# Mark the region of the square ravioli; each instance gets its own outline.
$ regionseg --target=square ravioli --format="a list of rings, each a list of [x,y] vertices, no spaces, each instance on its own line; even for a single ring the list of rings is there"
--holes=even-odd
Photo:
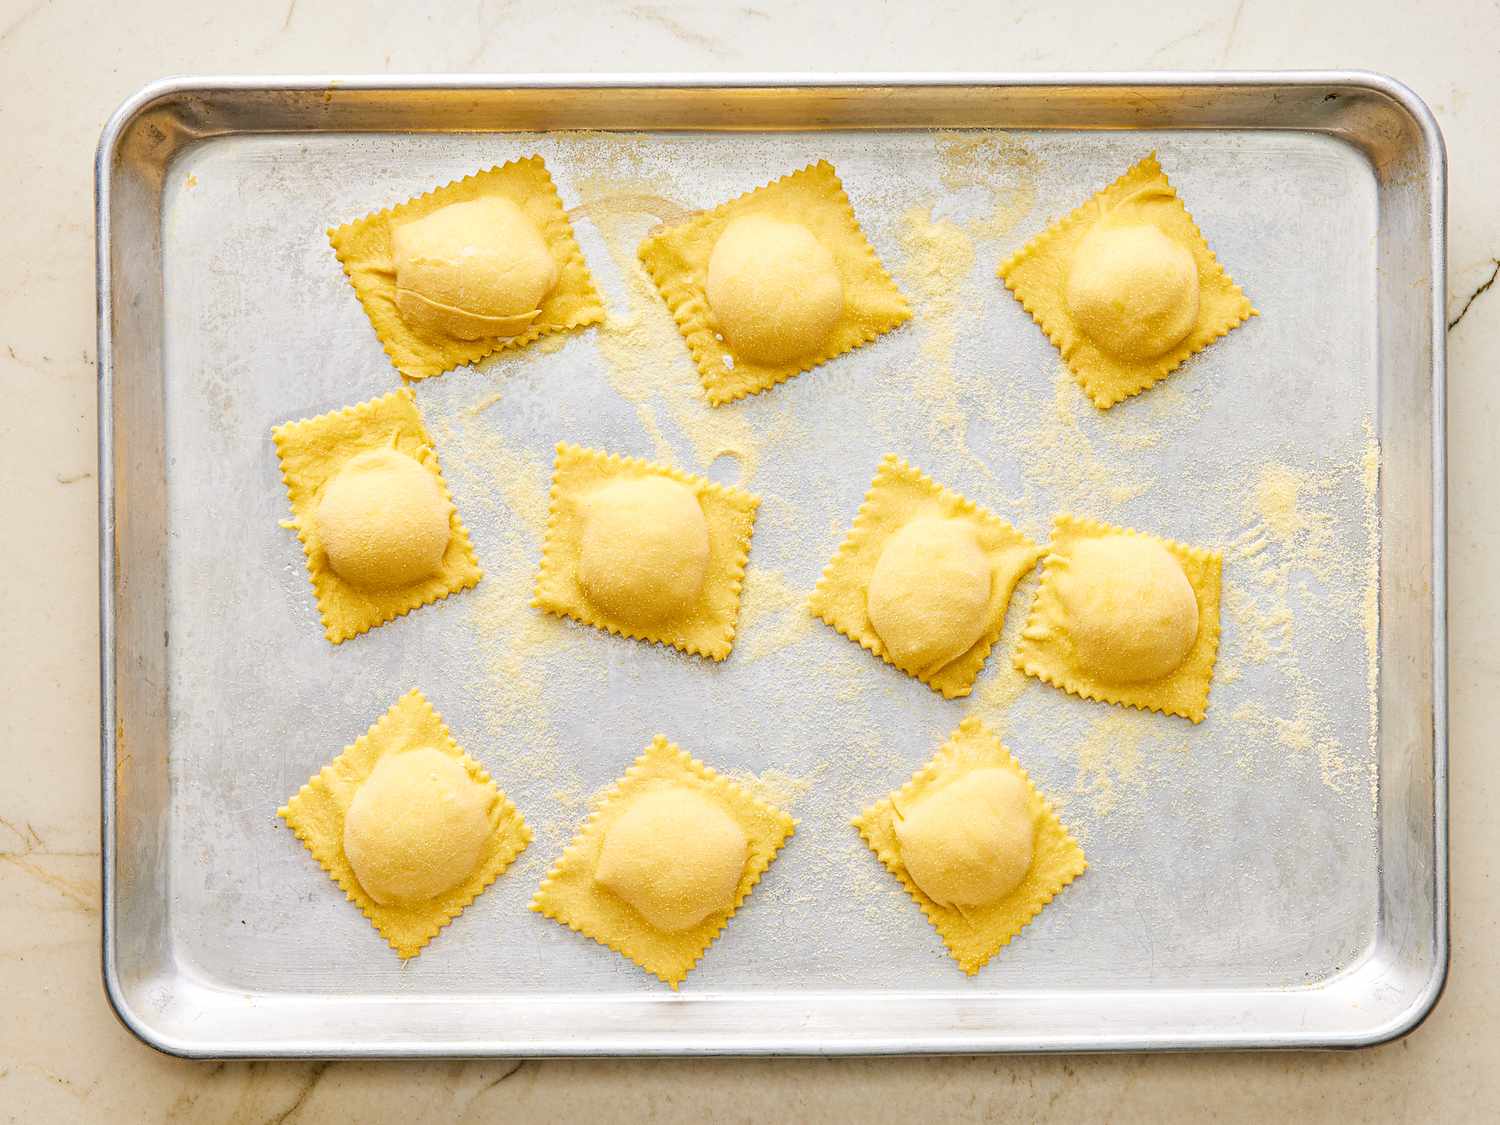
[[[729,656],[735,637],[743,579],[759,498],[747,491],[654,462],[560,443],[557,448],[548,519],[533,606],[628,638],[664,644],[718,661]]]
[[[309,419],[284,423],[272,432],[293,515],[289,525],[299,537],[327,639],[336,645],[415,609],[475,585],[483,575],[466,530],[449,493],[432,444],[410,391],[403,388],[385,396]]]
[[[504,871],[533,839],[521,815],[480,764],[459,748],[442,720],[420,691],[414,689],[392,706],[369,730],[319,771],[277,812],[316,860],[403,960],[413,958]]]
[[[1249,300],[1223,269],[1152,153],[1068,215],[1057,220],[999,267],[999,276],[1056,347],[1093,403],[1103,410],[1156,384],[1190,357],[1256,314]]]
[[[542,882],[529,908],[618,952],[676,989],[737,911],[797,826],[794,818],[766,804],[659,735],[601,800]]]
[[[1083,852],[1016,760],[978,717],[965,719],[930,760],[903,787],[867,808],[853,822],[871,849],[922,910],[963,972],[974,975],[1088,866]]]
[[[522,347],[547,334],[602,322],[604,310],[554,185],[542,159],[534,155],[473,174],[395,206],[328,230],[329,240],[388,357],[402,375],[415,379],[433,376],[507,348]]]
[[[1042,550],[1001,517],[938,484],[893,453],[883,458],[849,533],[822,574],[808,604],[810,612],[869,651],[949,699],[968,694],[1001,632],[1007,607],[1017,582],[1033,567]]]
[[[645,239],[638,250],[641,259],[673,315],[694,360],[711,405],[720,405],[767,389],[871,341],[910,319],[910,308],[862,232],[833,166],[822,160]]]
[[[1040,585],[1013,654],[1016,669],[1081,697],[1184,717],[1197,724],[1205,717],[1220,633],[1221,554],[1124,528],[1063,514],[1056,517]]]

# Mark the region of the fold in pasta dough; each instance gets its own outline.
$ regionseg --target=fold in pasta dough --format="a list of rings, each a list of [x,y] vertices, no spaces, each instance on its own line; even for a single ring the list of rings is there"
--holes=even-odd
[[[328,230],[328,237],[384,350],[399,372],[410,379],[426,378],[481,359],[497,351],[522,347],[546,335],[602,322],[605,312],[557,192],[541,156],[531,156],[467,176],[397,205]],[[513,315],[489,320],[496,331],[513,334],[483,336],[485,320],[430,297],[398,290],[395,228],[427,220],[450,206],[482,204],[487,201],[502,201],[506,208],[505,220],[515,208],[535,229],[551,256],[555,279],[535,310],[517,309]],[[453,336],[441,330],[444,323],[463,332]],[[535,282],[535,269],[525,271],[528,286]]]
[[[823,572],[807,606],[814,615],[883,660],[949,698],[968,694],[1003,628],[1005,613],[1017,583],[1035,564],[1041,548],[999,516],[940,485],[892,453],[883,459],[847,536]]]

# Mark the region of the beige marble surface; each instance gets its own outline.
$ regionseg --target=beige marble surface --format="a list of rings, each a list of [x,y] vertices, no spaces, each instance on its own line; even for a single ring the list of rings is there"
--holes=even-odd
[[[1500,831],[1491,813],[1500,781],[1492,712],[1500,564],[1500,507],[1489,490],[1500,477],[1500,285],[1482,292],[1500,266],[1500,86],[1496,72],[1500,8],[1489,0],[1442,0],[1419,7],[1390,0],[1172,0],[1077,17],[1084,5],[1052,3],[710,4],[349,3],[289,0],[272,5],[0,0],[0,116],[8,146],[0,186],[0,560],[5,592],[0,622],[0,1119],[19,1121],[150,1120],[268,1122],[651,1118],[665,1120],[1033,1119],[1198,1120],[1210,1106],[1224,1119],[1493,1120],[1499,1104],[1500,888],[1489,875]],[[1446,996],[1429,1022],[1403,1042],[1355,1054],[834,1061],[369,1064],[193,1064],[161,1056],[136,1042],[110,1015],[99,982],[94,292],[90,163],[100,124],[123,97],[151,78],[181,72],[626,70],[1272,68],[1373,67],[1402,78],[1430,102],[1446,132],[1450,158],[1450,536],[1453,812],[1453,965]]]

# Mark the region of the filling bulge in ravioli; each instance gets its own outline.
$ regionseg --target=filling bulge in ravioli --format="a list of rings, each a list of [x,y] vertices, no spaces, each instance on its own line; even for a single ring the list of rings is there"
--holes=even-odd
[[[745,215],[728,223],[715,245],[708,264],[705,295],[722,333],[735,354],[751,361],[770,364],[784,363],[815,353],[829,337],[845,311],[845,293],[833,254],[805,226],[760,215]]]
[[[1073,255],[1064,292],[1069,313],[1077,327],[1105,353],[1127,362],[1145,362],[1168,352],[1186,337],[1197,322],[1199,311],[1199,276],[1193,253],[1151,223],[1118,223],[1101,221],[1083,238]]]
[[[594,875],[595,882],[613,892],[638,912],[654,928],[667,934],[689,929],[714,914],[732,908],[747,859],[749,846],[744,831],[720,803],[682,785],[669,784],[636,797],[606,832]]]
[[[450,541],[452,506],[434,474],[415,459],[396,449],[369,450],[350,458],[325,485],[314,512],[317,534],[332,569],[341,579],[360,589],[385,590],[408,586],[440,571]]]
[[[668,477],[654,475],[613,480],[589,494],[585,507],[586,518],[579,551],[577,578],[587,599],[617,619],[635,625],[646,626],[679,617],[697,603],[705,581],[710,555],[708,527],[699,499],[692,489]]]
[[[894,664],[918,674],[933,674],[970,649],[985,631],[993,577],[991,563],[979,545],[970,521],[929,516],[914,519],[889,538],[875,567],[867,591],[867,616]]]
[[[1175,671],[1193,649],[1199,630],[1199,609],[1195,591],[1177,559],[1161,544],[1140,536],[1112,535],[1081,540],[1070,551],[1055,579],[1057,595],[1064,612],[1064,629],[1072,644],[1075,664],[1100,680],[1115,683],[1135,683],[1161,679]]]
[[[541,302],[558,281],[557,265],[540,231],[515,202],[506,198],[489,196],[449,205],[393,229],[392,242],[396,271],[396,304],[403,321],[418,330],[463,340],[514,336],[523,333],[539,315]]]
[[[491,828],[488,814],[492,792],[473,778],[458,759],[428,746],[382,757],[366,781],[357,790],[345,816],[342,848],[362,888],[377,904],[403,906],[426,901],[462,883],[478,865]]]
[[[1033,861],[1035,825],[1026,784],[1010,770],[986,768],[970,771],[900,811],[893,825],[903,863],[912,881],[934,902],[946,908],[980,907],[998,901],[1021,885]]]

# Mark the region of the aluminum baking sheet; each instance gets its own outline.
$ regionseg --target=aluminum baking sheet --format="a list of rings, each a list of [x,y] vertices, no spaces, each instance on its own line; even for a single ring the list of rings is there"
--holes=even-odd
[[[101,395],[104,537],[106,982],[127,1025],[165,1050],[202,1055],[793,1053],[1350,1044],[1389,1038],[1425,1015],[1441,983],[1446,946],[1441,693],[1441,335],[1432,331],[1441,271],[1441,147],[1419,102],[1390,82],[1358,75],[1254,79],[826,84],[545,85],[187,82],[150,90],[120,112],[101,146]],[[326,227],[531,152],[545,157],[610,310],[608,324],[414,385],[453,493],[487,573],[479,586],[334,649],[323,639],[269,436],[272,425],[383,394],[398,383],[323,236]],[[972,699],[946,702],[808,617],[800,603],[841,538],[882,455],[893,450],[1042,539],[1055,511],[1073,511],[1225,550],[1224,634],[1208,720],[1202,725],[1080,701],[1009,670],[1009,645],[1035,584],[1025,583]],[[866,233],[916,310],[908,327],[761,396],[711,411],[665,309],[640,276],[632,250],[649,228],[823,158],[836,165]],[[611,952],[524,909],[536,883],[604,788],[658,731],[780,801],[800,819],[798,834],[677,996]],[[273,815],[283,800],[410,687],[420,687],[536,829],[531,849],[417,959],[402,964]],[[739,641],[722,666],[611,636],[528,609],[553,448],[560,439],[673,462],[762,495]],[[1101,414],[1086,402],[1042,334],[993,276],[1004,255],[1154,149],[1218,254],[1262,314],[1146,394]],[[969,713],[991,720],[1085,845],[1092,867],[975,979],[959,974],[926,921],[848,827],[852,814],[904,780]]]

